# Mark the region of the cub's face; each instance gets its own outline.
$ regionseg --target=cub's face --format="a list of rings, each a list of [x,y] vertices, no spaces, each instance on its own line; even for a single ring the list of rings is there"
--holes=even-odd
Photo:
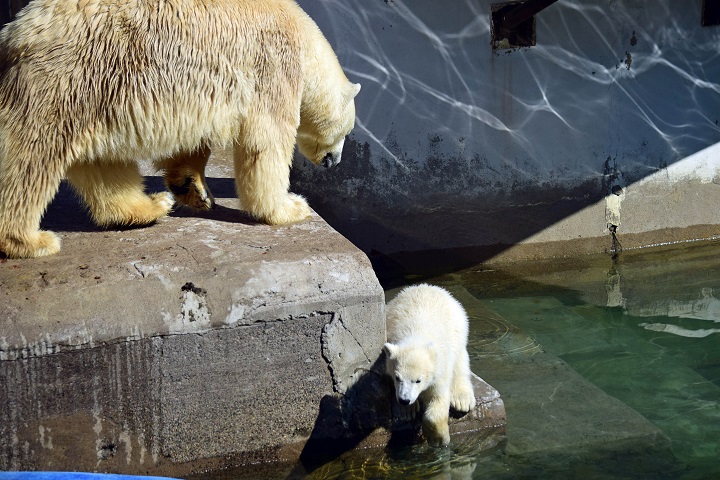
[[[395,386],[395,391],[398,402],[403,405],[413,404],[423,392],[433,384],[436,359],[435,350],[433,344],[417,345],[397,345],[386,343],[384,347],[386,358],[386,368],[388,373],[393,379]]]
[[[301,115],[301,123],[298,131],[297,142],[300,153],[315,164],[330,168],[340,163],[345,139],[354,127],[355,117],[355,109],[354,98],[360,90],[360,85],[348,83],[346,88],[335,108],[327,107],[324,112],[320,113]]]

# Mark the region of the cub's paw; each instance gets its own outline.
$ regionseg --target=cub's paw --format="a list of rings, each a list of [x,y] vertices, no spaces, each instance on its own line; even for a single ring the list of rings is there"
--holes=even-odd
[[[178,203],[199,210],[209,210],[215,208],[215,201],[213,196],[204,181],[197,176],[189,176],[185,177],[168,179],[166,183],[168,188]]]
[[[447,446],[450,442],[449,426],[447,422],[437,423],[427,421],[423,423],[423,433],[429,445],[438,446]]]
[[[464,390],[459,390],[461,391],[453,392],[450,403],[451,408],[459,412],[469,412],[475,408],[476,404],[476,400],[474,395],[472,391]]]
[[[311,210],[307,202],[302,196],[292,193],[288,193],[281,207],[269,215],[264,219],[268,224],[275,225],[282,225],[302,221],[311,215]]]
[[[0,238],[0,252],[4,252],[7,257],[12,258],[33,258],[52,255],[58,253],[61,247],[61,242],[58,236],[50,231],[37,231],[30,235],[19,238],[15,237],[7,238]]]

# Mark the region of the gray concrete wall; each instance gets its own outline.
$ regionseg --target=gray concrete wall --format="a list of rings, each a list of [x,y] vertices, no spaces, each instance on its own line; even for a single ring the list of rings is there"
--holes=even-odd
[[[300,4],[314,17],[335,47],[351,79],[364,85],[357,101],[357,125],[346,147],[344,162],[327,178],[298,159],[293,180],[324,218],[364,250],[386,254],[415,250],[485,246],[484,261],[516,245],[531,244],[535,250],[514,257],[555,254],[558,250],[542,248],[550,242],[584,240],[581,245],[561,247],[560,252],[601,251],[610,247],[609,223],[616,225],[624,246],[640,246],[718,234],[720,189],[718,178],[720,90],[720,27],[701,27],[701,2],[590,1],[559,1],[536,16],[536,47],[508,50],[491,49],[490,0],[402,1],[300,0]]]

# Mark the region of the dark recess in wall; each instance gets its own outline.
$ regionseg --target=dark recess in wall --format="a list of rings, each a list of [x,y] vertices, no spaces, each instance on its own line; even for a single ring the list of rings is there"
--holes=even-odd
[[[702,15],[701,22],[703,26],[715,26],[720,25],[720,0],[703,0],[702,5]]]

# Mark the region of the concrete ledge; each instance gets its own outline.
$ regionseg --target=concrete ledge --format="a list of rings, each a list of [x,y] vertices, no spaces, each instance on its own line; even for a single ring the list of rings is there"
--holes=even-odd
[[[33,260],[2,260],[0,267],[0,469],[64,469],[134,473],[157,472],[186,473],[192,469],[279,459],[282,446],[304,442],[310,436],[322,397],[345,392],[379,355],[385,337],[382,290],[365,255],[316,216],[303,223],[281,228],[255,224],[235,208],[236,200],[226,193],[216,211],[200,216],[181,211],[148,228],[107,232],[93,228],[64,189],[44,221],[63,238],[63,250],[57,256]],[[223,188],[213,188],[222,197]]]

